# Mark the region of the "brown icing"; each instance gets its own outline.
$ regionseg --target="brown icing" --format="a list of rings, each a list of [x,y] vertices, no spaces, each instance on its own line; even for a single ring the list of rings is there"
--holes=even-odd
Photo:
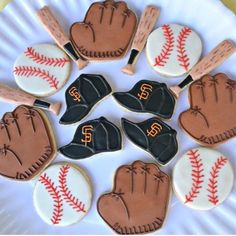
[[[45,119],[41,112],[33,108],[21,105],[17,107],[13,112],[9,112],[5,114],[0,122],[0,175],[13,179],[20,180],[27,180],[31,179],[42,171],[53,159],[56,151],[54,141],[49,130],[49,128]]]
[[[119,234],[139,234],[152,232],[159,229],[162,225],[165,218],[169,200],[170,190],[170,179],[168,175],[161,171],[157,165],[153,163],[144,163],[141,161],[136,161],[131,165],[126,165],[122,166],[117,170],[114,181],[114,186],[112,192],[102,195],[99,199],[97,205],[98,211],[100,215],[109,226]]]
[[[112,0],[108,0],[103,2],[96,2],[92,4],[88,10],[84,20],[82,23],[77,22],[72,25],[70,31],[71,39],[74,44],[80,53],[86,58],[90,60],[110,60],[120,58],[124,56],[129,46],[135,32],[137,20],[136,15],[128,8],[126,3],[122,1],[116,2]]]
[[[236,118],[235,114],[236,110],[236,82],[230,79],[223,73],[220,73],[214,76],[207,75],[198,80],[192,84],[189,91],[189,95],[190,109],[181,113],[179,119],[181,125],[186,132],[198,142],[206,146],[213,146],[219,144],[228,140],[236,136]]]

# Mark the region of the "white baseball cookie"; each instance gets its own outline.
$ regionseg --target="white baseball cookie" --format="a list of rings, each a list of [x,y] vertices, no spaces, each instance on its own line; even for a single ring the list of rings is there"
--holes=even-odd
[[[197,33],[188,27],[176,24],[165,24],[152,32],[149,36],[147,41],[146,52],[147,58],[152,68],[156,71],[162,75],[170,77],[180,76],[186,73],[191,70],[193,66],[197,63],[200,58],[202,51],[202,43],[200,38]]]
[[[58,226],[68,226],[78,222],[87,214],[89,210],[91,205],[92,195],[91,185],[89,179],[82,170],[78,167],[74,165],[67,163],[58,163],[60,164],[55,164],[47,168],[40,176],[35,186],[33,197],[36,210],[40,217],[48,224]]]
[[[29,93],[39,97],[49,96],[57,92],[66,82],[69,77],[71,69],[71,63],[67,55],[58,47],[54,45],[48,44],[40,44],[32,47],[28,47],[16,60],[14,65],[13,72],[16,82],[21,89]]]
[[[219,152],[215,150],[201,147],[197,148],[191,149],[181,157],[175,166],[173,172],[173,187],[176,194],[182,203],[189,207],[200,210],[207,210],[211,209],[215,207],[224,201],[230,193],[234,182],[234,176],[232,167],[230,163],[229,159]]]

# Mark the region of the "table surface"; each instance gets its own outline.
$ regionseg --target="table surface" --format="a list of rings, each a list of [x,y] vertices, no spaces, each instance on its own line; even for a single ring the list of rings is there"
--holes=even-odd
[[[236,0],[222,0],[222,2],[236,14]],[[2,10],[6,5],[12,1],[13,0],[0,0],[0,10]]]

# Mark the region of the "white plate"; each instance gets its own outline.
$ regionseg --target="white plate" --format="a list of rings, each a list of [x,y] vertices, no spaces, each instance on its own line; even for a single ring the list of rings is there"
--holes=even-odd
[[[113,175],[118,166],[140,159],[146,161],[152,160],[148,154],[135,146],[123,135],[123,150],[112,153],[100,154],[88,159],[74,162],[86,169],[93,182],[94,190],[93,205],[89,213],[80,223],[70,227],[60,228],[46,225],[35,212],[32,199],[33,184],[10,181],[0,177],[0,233],[31,234],[39,233],[44,234],[112,234],[111,230],[99,216],[96,210],[96,200],[102,193],[111,189],[113,182]],[[83,20],[86,10],[92,2],[91,0],[15,0],[0,13],[0,82],[16,87],[12,71],[12,67],[17,56],[28,46],[38,43],[53,42],[35,17],[36,10],[47,4],[51,7],[67,30],[73,22]],[[204,44],[204,55],[218,43],[226,38],[236,41],[236,17],[217,0],[193,0],[189,1],[183,0],[127,0],[130,7],[140,15],[146,4],[154,4],[161,7],[161,15],[157,27],[164,23],[176,23],[185,24],[195,29],[202,37]],[[170,205],[169,213],[164,226],[158,233],[167,234],[228,234],[236,233],[236,186],[234,186],[233,192],[223,204],[215,209],[207,212],[198,212],[184,206],[173,195]],[[49,99],[54,100],[62,100],[66,87],[77,78],[80,73],[100,73],[104,75],[112,86],[114,91],[122,91],[130,89],[135,83],[141,79],[157,80],[171,85],[179,82],[182,78],[172,79],[163,79],[149,67],[144,52],[138,61],[137,74],[132,77],[123,74],[120,69],[127,62],[128,58],[115,62],[91,64],[82,71],[77,71],[75,64],[69,81],[60,92]],[[141,121],[152,116],[129,112],[121,108],[110,96],[97,105],[95,109],[87,116],[86,120],[93,119],[103,115],[119,126],[121,116],[136,121]],[[176,111],[169,124],[178,130],[179,150],[174,161],[164,169],[170,173],[177,159],[190,148],[198,146],[193,140],[180,131],[177,120],[179,113],[188,107],[187,90],[185,90],[178,101]],[[66,144],[72,139],[76,126],[61,126],[58,122],[65,108],[64,104],[61,113],[58,117],[48,113],[53,123],[59,146]],[[229,157],[236,168],[236,150],[235,145],[236,139],[233,139],[222,146],[217,149]],[[236,54],[214,72],[225,72],[232,78],[236,77]],[[15,109],[12,105],[0,103],[0,117],[6,112]],[[56,161],[67,159],[59,155]]]

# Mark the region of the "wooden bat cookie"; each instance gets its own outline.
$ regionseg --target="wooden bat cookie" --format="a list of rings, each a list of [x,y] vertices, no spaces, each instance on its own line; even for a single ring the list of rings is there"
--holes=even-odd
[[[50,7],[45,6],[44,7],[40,9],[37,13],[37,15],[39,19],[42,23],[48,32],[55,41],[62,49],[66,51],[66,52],[77,65],[79,69],[81,69],[85,67],[88,63],[88,61],[87,61],[81,57],[74,47],[72,43],[55,17],[49,8]]]
[[[141,17],[140,23],[139,23],[137,31],[135,35],[131,49],[131,54],[128,63],[122,70],[124,73],[129,74],[131,75],[135,73],[135,68],[134,68],[137,61],[137,59],[139,55],[142,51],[146,43],[147,39],[153,28],[158,18],[160,13],[160,9],[153,6],[147,6],[144,11]]]
[[[61,103],[49,103],[45,101],[40,100],[33,96],[22,91],[5,86],[0,84],[0,100],[4,102],[11,103],[17,105],[23,105],[34,106],[39,108],[46,109],[52,112],[57,115],[59,114],[61,106]]]

